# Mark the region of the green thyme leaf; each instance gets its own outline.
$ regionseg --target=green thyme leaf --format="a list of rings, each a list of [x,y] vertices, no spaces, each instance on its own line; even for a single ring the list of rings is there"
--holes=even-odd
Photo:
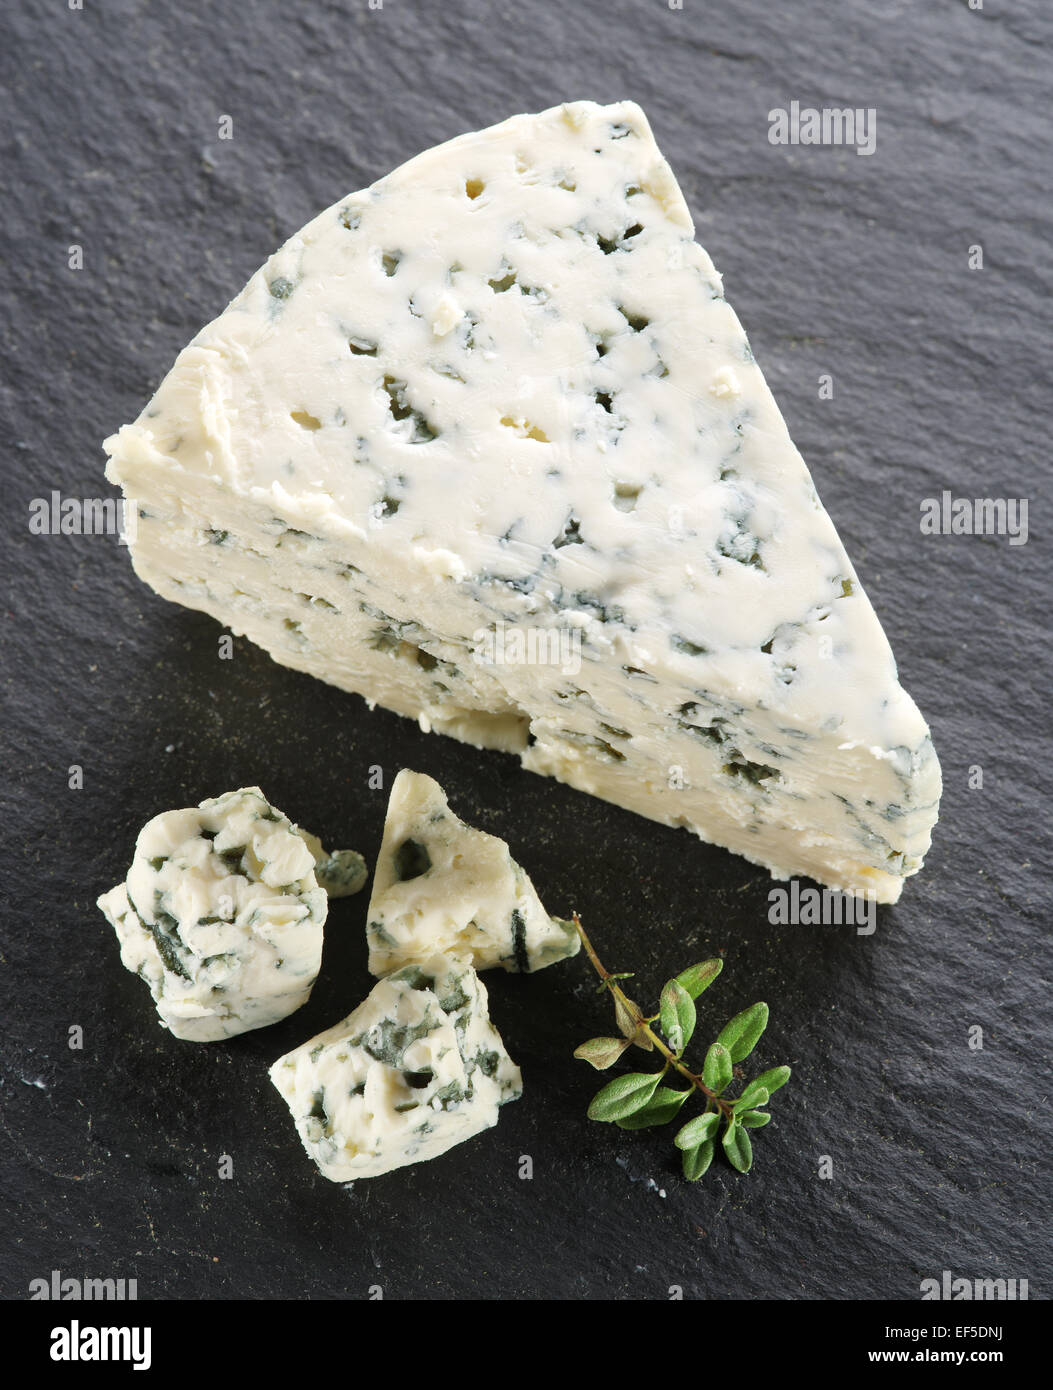
[[[600,1090],[593,1099],[587,1111],[589,1118],[606,1122],[618,1120],[644,1107],[650,1100],[661,1078],[661,1073],[646,1074],[642,1073],[630,1073],[617,1078]]]
[[[736,1111],[756,1108],[766,1104],[769,1098],[769,1093],[756,1079],[746,1087],[742,1094],[734,1103]]]
[[[691,995],[676,979],[668,981],[662,992],[660,1004],[660,1018],[663,1031],[673,1052],[679,1057],[689,1042],[696,1026],[696,1011]]]
[[[629,1040],[625,1038],[599,1037],[588,1040],[574,1050],[574,1057],[588,1062],[597,1070],[607,1069],[617,1061],[629,1044]]]
[[[694,1000],[717,978],[723,967],[723,961],[715,958],[694,965],[682,972],[676,977],[678,982]]]
[[[684,1177],[689,1181],[696,1181],[703,1176],[711,1164],[715,1149],[715,1142],[712,1138],[694,1148],[683,1151],[683,1169]]]
[[[751,1129],[763,1127],[770,1121],[771,1117],[770,1113],[758,1110],[751,1110],[737,1115],[738,1122],[741,1126]]]
[[[791,1075],[791,1069],[787,1066],[780,1066],[766,1071],[757,1076],[751,1084],[761,1086],[768,1091],[769,1097],[777,1090],[786,1084]]]
[[[767,1003],[756,1003],[735,1016],[724,1028],[718,1036],[717,1041],[729,1051],[733,1062],[740,1062],[749,1056],[766,1027],[769,1013]]]
[[[747,1133],[735,1120],[734,1115],[730,1120],[722,1139],[723,1148],[730,1163],[741,1173],[748,1173],[752,1164],[752,1147]]]
[[[733,1076],[732,1056],[726,1047],[718,1040],[709,1049],[706,1055],[703,1072],[703,1081],[708,1088],[719,1095],[731,1081]]]
[[[616,1121],[619,1127],[628,1130],[642,1129],[667,1123],[675,1119],[682,1105],[692,1092],[688,1090],[681,1091],[659,1085],[650,1101],[641,1109]]]
[[[692,1149],[715,1136],[720,1120],[719,1111],[711,1111],[704,1114],[696,1116],[680,1129],[674,1138],[674,1145],[684,1150]]]

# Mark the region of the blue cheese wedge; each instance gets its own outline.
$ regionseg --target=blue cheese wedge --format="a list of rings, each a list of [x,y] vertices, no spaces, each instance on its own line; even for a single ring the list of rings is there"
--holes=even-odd
[[[339,1183],[376,1176],[409,1164],[434,1158],[497,1123],[499,1107],[522,1094],[521,1076],[487,1015],[487,992],[470,966],[440,954],[396,972],[378,983],[364,1002],[346,1019],[277,1060],[270,1070],[270,1078],[287,1103],[306,1151],[326,1178]]]
[[[107,440],[108,475],[137,505],[131,553],[138,574],[165,597],[205,611],[286,663],[476,746],[518,752],[524,766],[736,851],[778,876],[809,875],[833,887],[893,902],[928,850],[942,785],[926,722],[899,683],[890,645],[786,427],[708,255],[695,241],[687,205],[637,105],[576,102],[466,135],[422,154],[366,190],[341,199],[290,239],[182,353],[139,419]]]
[[[307,1001],[320,966],[328,897],[316,878],[314,843],[324,864],[330,861],[315,839],[298,830],[253,786],[202,802],[198,807],[168,811],[152,819],[140,832],[127,880],[99,898],[98,905],[117,932],[123,964],[147,982],[162,1023],[178,1038],[201,1042],[214,1041],[277,1022]]]
[[[524,870],[512,858],[505,841],[468,826],[453,813],[439,784],[425,775],[403,769],[393,782],[368,914],[369,970],[378,977],[439,952],[468,961],[477,971],[500,965],[507,971],[532,972],[575,954],[581,942],[572,923],[549,917]]]

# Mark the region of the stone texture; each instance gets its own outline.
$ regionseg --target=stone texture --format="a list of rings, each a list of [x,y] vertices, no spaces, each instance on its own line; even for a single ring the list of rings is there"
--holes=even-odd
[[[361,1296],[376,1282],[390,1298],[662,1298],[678,1283],[687,1297],[913,1299],[932,1274],[1030,1278],[1032,1297],[1049,1296],[1052,1269],[1038,1229],[1048,1198],[1049,919],[1049,566],[1037,493],[1048,452],[1049,12],[1038,0],[1008,8],[847,0],[837,6],[664,7],[658,0],[428,5],[418,1],[180,6],[89,4],[9,7],[2,19],[4,346],[5,741],[2,972],[3,1241],[0,1294],[16,1298],[48,1271],[139,1279],[139,1298]],[[739,860],[444,739],[276,665],[243,642],[221,662],[215,625],[146,591],[112,537],[31,537],[32,496],[103,496],[101,438],[136,413],[179,349],[284,238],[326,204],[435,141],[521,111],[576,97],[640,100],[896,650],[903,679],[930,720],[947,787],[929,864],[869,938],[842,929],[769,926],[766,875]],[[332,905],[322,974],[308,1007],[275,1029],[200,1048],[162,1034],[93,899],[125,873],[137,830],[155,812],[250,783],[329,842],[377,853],[386,794],[366,789],[371,765],[435,775],[460,815],[507,840],[553,912],[580,911],[611,968],[635,969],[656,993],[668,972],[721,951],[726,975],[703,1002],[715,1026],[758,996],[773,1006],[758,1062],[795,1067],[745,1180],[719,1161],[699,1185],[681,1182],[668,1130],[627,1134],[584,1120],[597,1078],[569,1051],[610,1024],[582,958],[532,979],[493,979],[492,1012],[527,1087],[496,1130],[441,1160],[341,1192],[314,1175],[265,1076],[271,1060],[350,1010],[368,991],[363,896]],[[919,536],[919,501],[947,486],[959,495],[1031,497],[1033,539]],[[769,145],[767,111],[790,102],[877,108],[877,153]],[[84,246],[84,270],[66,268],[70,244]],[[84,766],[84,790],[66,788],[70,764]],[[973,243],[984,245],[984,271],[966,268]],[[834,374],[834,399],[817,399],[823,372]],[[534,1180],[518,1179],[519,1155],[534,1157]],[[85,1028],[83,1051],[66,1046],[72,1024]],[[234,1179],[217,1178],[221,1154],[234,1157]],[[217,138],[222,114],[233,116],[234,140]]]

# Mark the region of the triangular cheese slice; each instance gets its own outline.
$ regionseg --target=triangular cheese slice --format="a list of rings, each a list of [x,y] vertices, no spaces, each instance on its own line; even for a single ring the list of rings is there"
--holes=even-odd
[[[579,102],[464,136],[420,155],[366,191],[335,204],[284,245],[183,352],[140,419],[108,441],[108,476],[137,501],[132,556],[139,575],[166,597],[204,610],[278,659],[478,746],[518,751],[525,766],[732,849],[782,875],[809,874],[829,885],[892,902],[928,848],[941,781],[925,721],[899,684],[890,647],[781,417],[640,108]]]

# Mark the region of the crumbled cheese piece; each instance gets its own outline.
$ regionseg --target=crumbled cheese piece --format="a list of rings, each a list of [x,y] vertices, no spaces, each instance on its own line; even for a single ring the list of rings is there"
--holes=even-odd
[[[288,1104],[305,1149],[326,1178],[341,1183],[374,1176],[437,1156],[497,1123],[499,1106],[521,1095],[522,1079],[487,1014],[487,992],[470,966],[438,954],[422,963],[406,967],[378,983],[364,1002],[346,1019],[277,1060],[270,1070],[270,1078]]]
[[[392,785],[381,848],[376,867],[367,921],[370,973],[380,976],[439,951],[467,961],[478,970],[500,965],[507,971],[531,972],[575,954],[581,942],[572,924],[547,915],[527,874],[512,858],[505,841],[464,824],[450,808],[442,788],[429,777],[404,768]]]
[[[368,878],[368,870],[363,856],[354,850],[325,851],[319,838],[297,826],[296,831],[306,843],[315,860],[315,873],[319,883],[330,899],[354,895],[363,888]]]
[[[717,397],[737,396],[741,394],[741,387],[734,371],[730,366],[724,366],[715,374],[710,386],[711,393]]]
[[[123,964],[148,984],[162,1022],[177,1038],[211,1042],[274,1023],[298,1009],[308,999],[320,966],[327,899],[315,876],[313,854],[296,828],[266,800],[259,788],[252,787],[156,816],[140,831],[127,880],[99,898],[98,905],[117,932]]]

